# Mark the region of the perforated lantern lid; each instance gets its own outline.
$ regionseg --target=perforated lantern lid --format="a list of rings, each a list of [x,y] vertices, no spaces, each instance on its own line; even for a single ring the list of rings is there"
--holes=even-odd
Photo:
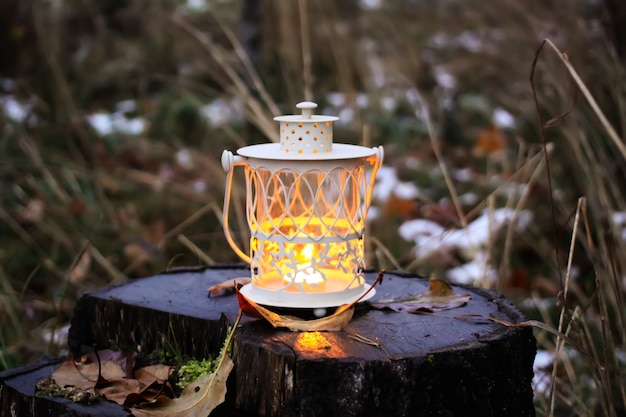
[[[332,160],[365,158],[376,154],[376,149],[355,145],[333,143],[333,123],[339,117],[312,114],[313,109],[317,108],[317,104],[312,102],[300,102],[296,107],[303,110],[301,115],[286,115],[273,118],[280,123],[280,142],[247,146],[236,151],[240,155],[252,158],[280,160]]]

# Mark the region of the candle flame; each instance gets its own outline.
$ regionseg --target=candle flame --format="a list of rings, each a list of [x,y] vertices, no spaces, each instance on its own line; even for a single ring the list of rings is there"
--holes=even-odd
[[[313,244],[306,244],[298,251],[297,249],[294,257],[299,263],[294,272],[288,274],[284,279],[285,282],[292,282],[300,284],[319,286],[325,282],[325,280],[321,273],[314,267],[312,261],[314,257],[315,251]],[[293,275],[293,281],[291,278]]]
[[[313,253],[314,255],[313,249],[313,245],[311,244],[306,244],[302,250],[301,253],[305,258],[309,260],[313,258]]]

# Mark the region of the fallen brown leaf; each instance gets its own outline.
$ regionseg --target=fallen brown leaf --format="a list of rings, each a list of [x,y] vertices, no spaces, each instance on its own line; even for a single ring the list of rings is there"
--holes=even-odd
[[[234,292],[236,286],[242,286],[250,283],[252,278],[246,277],[239,277],[235,278],[231,278],[208,288],[208,296],[217,296],[231,294],[229,293]]]
[[[152,365],[140,368],[135,372],[135,379],[139,380],[144,386],[149,386],[156,382],[163,383],[167,381],[172,371],[172,367],[165,365],[158,364],[156,365]]]
[[[506,140],[504,135],[496,125],[492,125],[489,129],[486,129],[479,132],[473,151],[476,156],[489,156],[500,152],[504,149]]]
[[[106,386],[98,388],[98,392],[106,398],[107,400],[115,402],[121,405],[125,404],[129,395],[132,394],[139,394],[142,390],[142,385],[137,379],[127,379],[124,378],[117,380],[110,383]]]
[[[468,294],[460,295],[455,293],[451,286],[441,279],[431,278],[428,290],[408,297],[390,300],[383,300],[371,303],[372,307],[376,309],[388,309],[399,312],[406,312],[410,313],[423,312],[433,312],[447,310],[463,306],[470,300],[471,296]]]
[[[295,332],[298,331],[338,331],[343,329],[351,320],[354,312],[355,305],[366,295],[369,290],[358,299],[352,303],[339,306],[332,315],[312,320],[305,320],[292,316],[278,314],[254,302],[247,298],[235,287],[237,294],[240,307],[244,313],[253,317],[258,317],[260,316],[269,322],[275,328],[283,327]],[[380,272],[370,289],[383,280],[383,272]]]
[[[186,386],[179,397],[169,401],[163,401],[164,396],[157,397],[154,404],[141,405],[131,408],[131,413],[137,417],[206,417],[220,404],[225,400],[227,379],[234,366],[233,362],[227,354],[233,340],[235,331],[238,327],[242,314],[240,310],[235,322],[232,327],[225,342],[220,359],[215,372],[204,376]],[[158,369],[154,374],[160,377],[165,376]]]
[[[266,308],[251,301],[238,291],[238,297],[243,297],[250,306],[275,328],[283,327],[295,332],[296,331],[339,331],[351,320],[354,312],[354,304],[346,304],[339,307],[332,315],[312,320],[305,320],[291,316],[278,314]]]
[[[135,371],[134,378],[124,378],[108,382],[104,387],[97,387],[100,394],[109,400],[117,403],[121,405],[134,405],[168,401],[174,396],[173,390],[169,384],[168,379],[172,371],[169,365],[152,365],[140,368]]]
[[[61,387],[72,386],[83,389],[94,388],[101,379],[106,380],[114,380],[123,378],[126,374],[119,364],[109,360],[100,364],[96,361],[91,361],[86,354],[79,362],[75,362],[71,357],[62,362],[52,375],[55,382]]]
[[[206,417],[220,404],[225,400],[226,390],[226,381],[233,367],[233,362],[226,354],[215,372],[205,376],[190,384],[182,391],[180,397],[174,399],[166,403],[155,406],[148,405],[141,408],[131,408],[131,413],[137,417]]]

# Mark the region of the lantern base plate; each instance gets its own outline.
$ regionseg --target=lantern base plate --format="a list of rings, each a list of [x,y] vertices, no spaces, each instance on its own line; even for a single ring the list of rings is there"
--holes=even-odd
[[[352,303],[360,297],[366,294],[359,302],[366,301],[375,295],[376,290],[366,283],[362,288],[330,293],[298,293],[282,291],[273,291],[260,288],[252,284],[248,284],[243,286],[240,291],[245,297],[258,304],[271,307],[278,307],[302,309],[330,308]]]

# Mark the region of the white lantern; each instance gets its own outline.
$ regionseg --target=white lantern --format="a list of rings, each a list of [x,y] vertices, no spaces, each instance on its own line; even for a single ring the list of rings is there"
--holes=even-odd
[[[223,151],[222,164],[227,174],[224,207],[224,230],[228,242],[241,259],[251,264],[252,282],[241,289],[242,293],[257,303],[269,306],[296,308],[319,308],[336,306],[351,302],[365,293],[368,288],[363,276],[365,223],[376,173],[383,161],[383,149],[344,144],[334,144],[332,126],[337,117],[311,114],[317,104],[303,101],[297,105],[303,114],[275,117],[280,123],[280,142],[248,146],[239,149],[236,156],[230,151]],[[228,219],[233,169],[237,165],[245,167],[246,191],[246,211],[250,232],[250,255],[246,254],[236,244],[231,235]],[[373,288],[367,296],[374,294]]]

